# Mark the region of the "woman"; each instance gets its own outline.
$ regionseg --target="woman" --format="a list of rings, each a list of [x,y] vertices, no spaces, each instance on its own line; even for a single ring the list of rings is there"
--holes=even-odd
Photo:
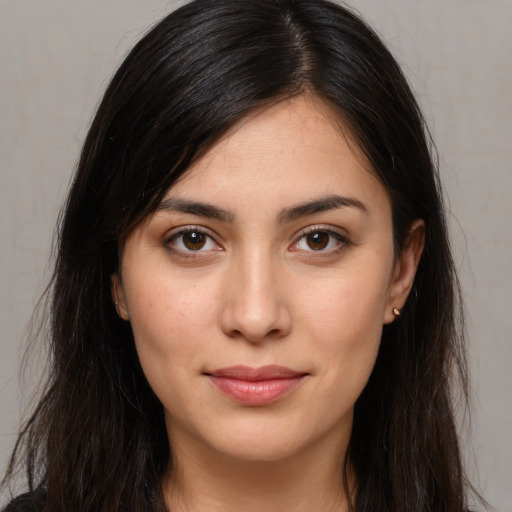
[[[163,19],[135,47],[112,79],[90,129],[62,218],[50,306],[52,370],[45,394],[21,433],[7,477],[12,475],[17,464],[26,464],[29,493],[14,501],[7,510],[92,511],[187,510],[466,511],[466,484],[460,456],[451,400],[453,377],[458,378],[464,394],[467,382],[458,305],[458,285],[449,248],[441,191],[421,113],[396,62],[368,26],[348,10],[322,0],[196,0]]]

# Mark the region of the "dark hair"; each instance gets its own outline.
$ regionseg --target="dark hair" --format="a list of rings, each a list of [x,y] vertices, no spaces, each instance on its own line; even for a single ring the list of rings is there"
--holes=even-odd
[[[307,92],[322,99],[340,116],[391,198],[396,252],[404,246],[412,220],[424,219],[426,244],[414,285],[400,320],[385,327],[375,368],[355,407],[353,431],[346,460],[340,462],[340,473],[350,467],[358,480],[353,509],[359,512],[455,512],[465,510],[465,482],[454,421],[452,383],[456,376],[467,401],[467,385],[458,284],[450,251],[438,174],[431,156],[430,138],[417,104],[397,63],[373,31],[353,12],[325,0],[195,0],[169,15],[148,32],[129,54],[110,83],[88,133],[61,221],[50,303],[51,368],[46,392],[19,437],[8,474],[12,475],[17,461],[25,456],[30,492],[44,494],[48,511],[165,511],[160,483],[171,459],[161,406],[146,381],[137,358],[130,325],[119,319],[111,302],[110,276],[117,269],[119,253],[127,233],[151,212],[179,177],[236,123],[260,108]]]

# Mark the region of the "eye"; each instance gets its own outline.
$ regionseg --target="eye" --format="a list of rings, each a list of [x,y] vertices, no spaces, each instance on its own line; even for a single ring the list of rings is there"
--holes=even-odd
[[[221,250],[220,246],[216,243],[210,235],[198,228],[186,228],[188,229],[183,229],[173,234],[167,239],[166,244],[178,252],[200,252]]]
[[[292,245],[292,250],[323,252],[330,252],[340,248],[348,243],[347,239],[339,233],[327,229],[313,228],[302,235],[297,242]]]

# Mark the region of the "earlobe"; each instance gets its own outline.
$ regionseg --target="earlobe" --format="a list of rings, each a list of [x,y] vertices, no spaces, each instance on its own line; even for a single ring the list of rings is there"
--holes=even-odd
[[[119,274],[117,272],[111,275],[111,294],[115,309],[120,318],[127,321],[129,320],[129,315],[124,294],[124,290],[122,284]]]
[[[395,264],[391,283],[388,298],[384,320],[385,324],[391,323],[400,316],[401,312],[413,285],[415,276],[423,250],[425,242],[425,225],[423,219],[417,219],[411,225],[408,235],[401,252]]]

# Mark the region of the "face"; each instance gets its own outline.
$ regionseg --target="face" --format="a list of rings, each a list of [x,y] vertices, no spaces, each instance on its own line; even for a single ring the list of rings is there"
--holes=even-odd
[[[393,308],[402,306],[410,288],[421,249],[418,243],[398,256],[394,254],[390,199],[382,185],[366,168],[348,133],[321,100],[305,96],[281,102],[250,117],[212,148],[167,194],[158,211],[132,231],[125,242],[119,274],[113,276],[121,316],[131,323],[141,364],[152,389],[163,404],[169,438],[177,446],[248,460],[280,460],[316,446],[345,446],[350,436],[354,404],[368,380],[377,355],[383,324],[394,321]]]

